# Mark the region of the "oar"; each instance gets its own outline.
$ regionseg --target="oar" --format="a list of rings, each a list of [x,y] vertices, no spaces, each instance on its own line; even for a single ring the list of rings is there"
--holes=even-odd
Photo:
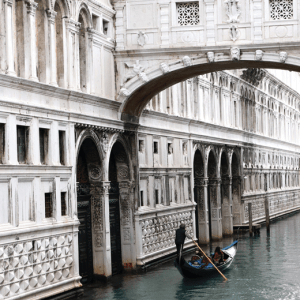
[[[200,247],[193,239],[192,240],[194,243],[204,255],[214,267],[220,274],[226,281],[227,279],[221,272],[213,263],[211,260]]]

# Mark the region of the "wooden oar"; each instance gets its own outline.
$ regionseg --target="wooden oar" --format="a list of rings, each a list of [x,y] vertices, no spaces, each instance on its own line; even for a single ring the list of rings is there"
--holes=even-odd
[[[214,267],[220,274],[225,280],[228,280],[221,272],[213,263],[211,260],[200,247],[193,239],[192,240],[194,243],[204,255]]]

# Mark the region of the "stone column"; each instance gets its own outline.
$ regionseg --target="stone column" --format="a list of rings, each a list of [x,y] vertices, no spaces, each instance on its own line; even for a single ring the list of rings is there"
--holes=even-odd
[[[67,23],[67,40],[68,66],[68,89],[76,90],[80,89],[80,76],[79,55],[79,43],[78,39],[79,37],[79,33],[80,23],[75,21],[71,19],[69,19]]]
[[[14,63],[14,52],[13,31],[13,1],[11,0],[4,0],[5,17],[6,37],[6,51],[7,65],[7,69],[6,74],[10,75],[11,76],[16,76],[15,68]]]
[[[239,176],[235,176],[233,177],[232,178],[232,193],[233,221],[233,225],[238,225],[242,224],[243,217],[242,219],[243,212],[243,209],[241,203],[241,177]]]
[[[94,78],[93,73],[94,75],[93,62],[93,51],[94,37],[94,33],[95,31],[89,28],[87,30],[88,37],[87,50],[87,64],[88,64],[87,68],[87,72],[86,76],[87,76],[86,82],[87,88],[87,93],[94,94],[95,94],[94,85]]]
[[[215,43],[215,19],[216,19],[214,15],[214,5],[215,1],[213,0],[204,0],[205,5],[206,21],[206,35],[207,45],[214,45]]]
[[[233,229],[232,208],[232,177],[222,178],[222,231],[223,235],[232,235],[233,233]]]
[[[116,24],[115,22],[116,28],[116,50],[123,50],[125,46],[124,31],[124,14],[123,14],[125,3],[117,3],[114,6],[115,11],[116,9]]]
[[[170,5],[169,1],[167,2],[159,3],[160,9],[160,20],[161,38],[161,44],[164,46],[168,46],[169,44],[169,3]]]
[[[28,53],[30,53],[30,65],[29,75],[30,73],[29,79],[34,81],[38,81],[37,74],[37,53],[36,48],[37,50],[36,41],[36,19],[35,15],[36,13],[36,9],[38,5],[37,3],[32,1],[28,1],[27,3],[26,1],[28,17],[29,33],[28,31],[29,38],[26,42],[29,50]]]
[[[40,163],[40,158],[39,131],[39,120],[36,118],[32,118],[30,127],[29,138],[29,145],[28,154],[29,162],[35,165],[39,165]]]
[[[209,243],[209,217],[208,212],[209,214],[208,205],[208,195],[207,191],[208,185],[208,178],[203,177],[195,182],[195,187],[197,206],[197,214],[198,224],[195,225],[198,226],[198,237],[197,237],[200,244],[205,244]]]
[[[17,165],[18,163],[17,150],[17,135],[16,120],[16,116],[14,115],[9,115],[7,118],[6,126],[5,131],[5,163],[8,164]]]
[[[120,181],[119,184],[120,201],[121,223],[121,228],[122,250],[122,257],[123,267],[126,269],[131,269],[135,263],[135,255],[132,254],[135,252],[134,241],[133,216],[133,207],[134,205],[131,198],[131,189],[130,182],[126,181]]]
[[[253,0],[253,30],[254,40],[257,41],[261,41],[263,38],[263,32],[262,28],[263,18],[263,4],[262,0]]]
[[[218,179],[214,179],[210,180],[209,184],[210,194],[211,216],[211,236],[213,240],[217,240],[222,238],[222,226],[221,205],[221,180],[219,177]]]
[[[53,183],[53,216],[56,220],[57,222],[61,221],[61,201],[60,184],[60,177],[58,176],[56,176]]]
[[[49,26],[49,48],[50,64],[50,85],[57,86],[58,86],[57,81],[57,73],[56,54],[56,39],[55,22],[55,18],[57,14],[54,10],[47,9],[47,13]]]
[[[93,251],[94,273],[100,275],[110,276],[112,271],[111,268],[111,255],[110,232],[109,207],[109,190],[110,182],[102,181],[104,182],[97,182],[91,183],[91,189],[90,189],[92,197],[91,199],[92,215],[92,222],[93,244]]]

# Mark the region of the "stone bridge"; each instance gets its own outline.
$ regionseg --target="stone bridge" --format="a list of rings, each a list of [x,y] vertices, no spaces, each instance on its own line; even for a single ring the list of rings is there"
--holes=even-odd
[[[237,1],[205,0],[203,1],[154,1],[145,3],[133,1],[122,2],[117,0],[114,4],[116,11],[116,49],[115,56],[117,68],[116,82],[119,101],[123,102],[120,111],[120,116],[122,120],[136,123],[145,106],[154,95],[168,87],[179,82],[195,76],[210,72],[228,69],[253,68],[270,68],[300,71],[299,22],[297,14],[300,7],[300,1],[292,0],[267,0]]]

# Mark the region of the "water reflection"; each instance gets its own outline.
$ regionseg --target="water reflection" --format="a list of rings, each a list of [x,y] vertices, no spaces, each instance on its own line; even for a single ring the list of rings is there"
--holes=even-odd
[[[240,237],[236,258],[232,265],[224,274],[229,280],[225,282],[219,274],[212,278],[202,279],[186,279],[182,277],[174,266],[172,262],[165,263],[142,274],[118,275],[106,283],[96,283],[85,287],[85,293],[81,300],[88,299],[125,299],[167,300],[172,299],[184,300],[203,299],[239,299],[300,299],[300,277],[299,260],[300,238],[298,232],[300,228],[300,214],[296,214],[271,224],[271,232],[267,233],[266,228],[262,228],[260,236],[249,238],[247,234]],[[218,245],[222,247],[230,244],[234,238],[226,238],[219,242],[215,242],[203,249],[208,253]]]

